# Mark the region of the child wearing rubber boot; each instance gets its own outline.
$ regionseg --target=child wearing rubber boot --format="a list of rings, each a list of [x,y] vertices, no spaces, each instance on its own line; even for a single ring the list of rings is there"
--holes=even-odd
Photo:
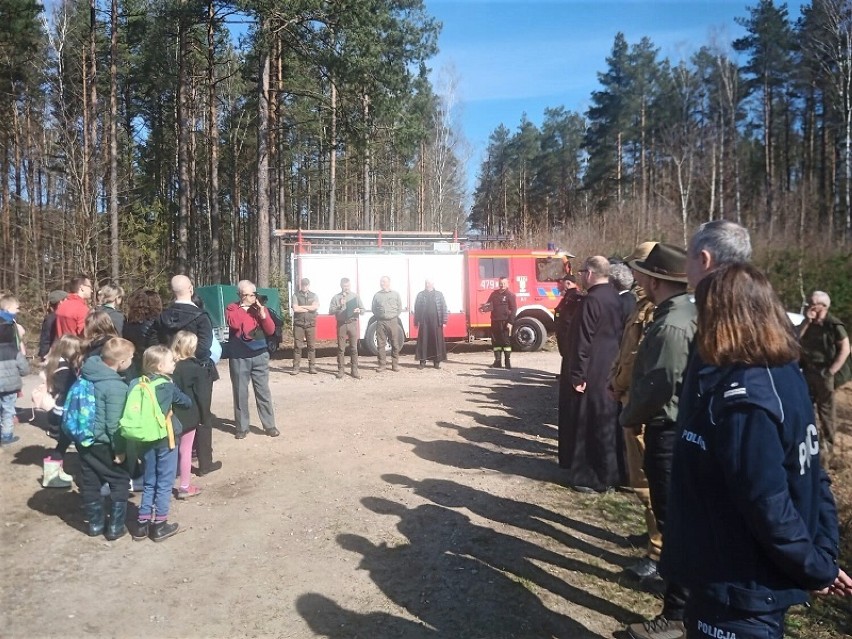
[[[122,464],[125,453],[125,443],[118,430],[128,390],[127,384],[120,374],[131,365],[134,349],[133,343],[121,338],[111,338],[104,344],[100,355],[94,355],[88,358],[83,365],[80,378],[93,383],[94,411],[90,427],[92,443],[88,445],[76,444],[81,464],[82,476],[81,490],[84,514],[88,522],[88,534],[93,537],[105,533],[106,538],[112,542],[127,533],[125,522],[130,477]],[[109,485],[111,503],[108,525],[101,488],[105,484]]]
[[[146,446],[141,452],[144,470],[144,483],[136,530],[132,536],[137,541],[150,537],[156,543],[175,534],[179,527],[177,523],[169,523],[168,518],[178,461],[178,448],[176,444],[182,431],[179,419],[171,415],[173,407],[190,408],[193,401],[173,383],[171,376],[174,372],[176,364],[173,352],[164,345],[151,346],[143,352],[142,365],[143,373],[151,384],[163,378],[153,389],[163,415],[167,415],[170,430],[167,436]],[[138,379],[133,383],[142,383]]]
[[[57,446],[43,459],[43,475],[42,486],[48,488],[63,488],[71,486],[72,477],[64,473],[63,466],[64,455],[71,441],[67,434],[60,428],[66,399],[70,389],[79,376],[82,359],[82,342],[78,336],[69,333],[60,337],[50,348],[46,355],[44,371],[46,394],[39,405],[47,411],[47,419],[50,430],[50,437],[57,437]]]

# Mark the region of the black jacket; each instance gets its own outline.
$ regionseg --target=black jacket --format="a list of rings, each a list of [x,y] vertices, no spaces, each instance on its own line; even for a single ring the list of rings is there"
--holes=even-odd
[[[191,406],[175,405],[174,410],[182,425],[184,432],[195,429],[202,420],[201,412],[203,401],[202,396],[207,385],[205,379],[207,374],[201,364],[194,358],[177,362],[173,377],[173,383],[192,400]]]
[[[820,589],[832,583],[838,574],[838,533],[837,516],[828,478],[820,466],[818,436],[807,387],[796,362],[778,367],[700,367],[700,359],[694,355],[687,371],[679,416],[680,436],[675,450],[664,545],[660,568],[662,576],[691,589],[692,594],[736,609],[759,614],[783,609],[808,600],[807,591]]]
[[[190,303],[183,303],[175,302],[165,309],[155,321],[154,330],[160,344],[169,346],[175,334],[182,329],[197,335],[198,341],[195,356],[201,362],[210,362],[211,346],[213,337],[212,324],[209,315],[203,310]]]
[[[55,338],[55,329],[56,317],[55,313],[52,309],[46,315],[41,326],[39,341],[39,346],[37,355],[40,359],[44,359],[49,351]]]
[[[154,329],[155,319],[148,319],[141,322],[125,322],[123,328],[122,337],[133,343],[135,348],[132,367],[128,370],[127,379],[133,379],[141,374],[141,367],[143,352],[149,347],[159,343],[157,334]]]
[[[507,289],[496,289],[490,295],[485,305],[486,310],[490,310],[492,322],[503,322],[514,323],[517,310],[516,295]]]

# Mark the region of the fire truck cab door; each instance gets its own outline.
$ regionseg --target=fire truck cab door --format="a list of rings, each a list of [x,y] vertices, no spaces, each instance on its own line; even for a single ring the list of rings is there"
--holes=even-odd
[[[475,278],[474,303],[471,309],[471,325],[485,325],[490,324],[490,312],[479,310],[481,306],[487,302],[493,291],[499,289],[499,282],[502,277],[510,278],[510,289],[514,289],[512,283],[511,258],[502,256],[488,256],[480,255],[471,258],[477,263],[471,274]]]

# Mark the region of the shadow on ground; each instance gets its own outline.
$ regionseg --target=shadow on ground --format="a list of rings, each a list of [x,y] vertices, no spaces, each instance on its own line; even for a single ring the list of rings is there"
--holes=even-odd
[[[605,636],[594,631],[603,616],[623,625],[641,618],[611,595],[619,589],[635,590],[638,586],[624,576],[621,569],[635,561],[628,539],[607,529],[537,505],[491,494],[460,482],[444,479],[414,479],[400,474],[384,474],[382,480],[428,502],[411,506],[381,497],[364,497],[360,503],[376,514],[398,518],[397,529],[403,539],[373,541],[361,535],[342,533],[336,538],[339,546],[359,556],[359,569],[366,570],[377,587],[406,613],[397,615],[384,611],[364,614],[350,610],[318,593],[303,594],[296,602],[297,609],[315,633],[339,639],[359,637],[446,638],[474,637],[503,638],[580,638]],[[552,376],[536,370],[487,371],[485,383],[471,386],[468,405],[457,410],[460,423],[436,422],[453,437],[430,441],[408,436],[399,437],[415,454],[434,463],[461,469],[484,469],[559,485],[561,472],[556,463],[555,433],[556,389]],[[582,614],[565,614],[568,609]]]

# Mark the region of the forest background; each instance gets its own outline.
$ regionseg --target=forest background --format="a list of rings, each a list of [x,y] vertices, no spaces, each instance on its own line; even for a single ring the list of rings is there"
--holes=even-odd
[[[503,124],[492,132],[473,195],[466,194],[466,146],[453,116],[458,97],[452,77],[436,86],[428,63],[438,48],[440,25],[418,0],[57,0],[48,11],[34,0],[4,0],[0,5],[0,228],[5,249],[0,260],[0,286],[34,302],[78,272],[118,280],[128,291],[142,285],[162,289],[173,272],[185,271],[200,285],[250,278],[262,285],[285,285],[280,243],[271,233],[275,228],[420,230],[511,235],[513,244],[539,247],[551,241],[582,256],[594,253],[624,255],[646,238],[683,244],[700,222],[725,216],[752,229],[758,263],[768,270],[790,310],[798,310],[807,292],[818,287],[831,293],[836,314],[852,322],[852,2],[848,0],[815,0],[792,18],[784,5],[765,0],[743,8],[744,36],[729,43],[708,43],[686,60],[663,59],[648,37],[632,43],[617,33],[586,113],[555,106],[546,110],[540,127],[523,116],[514,131]]]

